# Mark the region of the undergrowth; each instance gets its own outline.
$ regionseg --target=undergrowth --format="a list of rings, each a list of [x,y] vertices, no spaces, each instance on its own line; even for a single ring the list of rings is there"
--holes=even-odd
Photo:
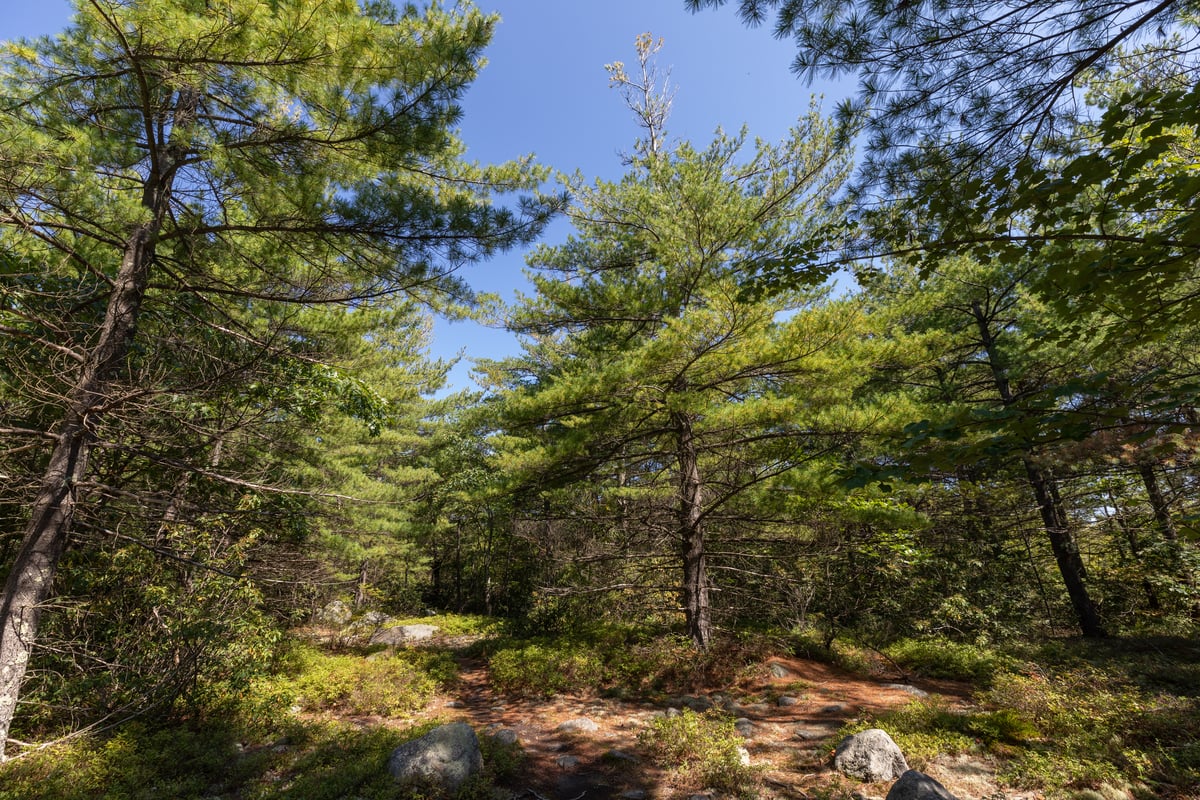
[[[1190,642],[1113,641],[1100,643],[1059,641],[1039,648],[1017,648],[1017,656],[943,641],[903,642],[888,650],[895,660],[922,674],[971,680],[980,688],[975,709],[958,710],[937,699],[920,700],[848,726],[843,733],[879,726],[893,736],[913,767],[920,769],[938,756],[970,752],[986,753],[999,759],[999,780],[1016,788],[1043,791],[1048,798],[1076,798],[1107,787],[1120,787],[1144,798],[1191,798],[1200,790],[1200,692],[1194,682],[1184,686],[1181,677],[1194,677],[1200,666],[1200,649]]]
[[[251,716],[270,716],[273,708],[289,708],[309,712],[333,712],[357,715],[394,715],[422,708],[439,689],[448,688],[457,678],[457,666],[446,652],[430,650],[383,651],[369,656],[325,653],[310,646],[298,646],[287,660],[285,672],[258,681],[252,692],[245,698],[243,711],[249,711]]]
[[[616,697],[633,696],[654,697],[664,693],[688,691],[700,686],[729,685],[746,677],[748,669],[771,655],[773,642],[761,636],[721,639],[703,653],[697,653],[686,637],[615,626],[599,626],[554,637],[539,637],[532,639],[501,639],[488,643],[482,654],[488,657],[493,685],[502,692],[521,695],[588,694],[601,692]]]
[[[682,780],[689,784],[744,796],[749,795],[758,775],[744,756],[743,740],[737,732],[732,718],[714,710],[701,714],[685,709],[679,715],[656,717],[639,736],[639,742],[656,764],[671,770]]]

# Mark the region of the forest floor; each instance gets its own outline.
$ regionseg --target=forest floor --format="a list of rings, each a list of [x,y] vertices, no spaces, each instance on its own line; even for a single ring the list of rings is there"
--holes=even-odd
[[[743,721],[739,727],[757,779],[759,798],[884,798],[891,783],[863,784],[834,773],[831,759],[844,725],[910,703],[916,696],[936,698],[952,709],[967,706],[973,687],[961,682],[925,679],[901,681],[901,676],[866,678],[824,663],[790,657],[773,657],[744,671],[734,684],[691,686],[691,693],[657,701],[574,694],[514,696],[497,692],[484,659],[459,655],[460,680],[417,713],[402,718],[356,717],[353,724],[404,727],[431,720],[464,720],[485,736],[506,729],[515,733],[523,754],[522,766],[506,783],[513,797],[549,800],[596,800],[681,797],[722,797],[721,793],[686,783],[687,777],[652,764],[639,742],[639,735],[655,717],[671,714],[682,706],[699,709],[711,703]],[[919,766],[962,800],[1037,799],[1037,793],[1006,794],[995,783],[995,765],[979,756],[949,756]],[[591,720],[596,729],[586,730],[568,724],[577,720]],[[445,641],[424,646],[446,647]]]

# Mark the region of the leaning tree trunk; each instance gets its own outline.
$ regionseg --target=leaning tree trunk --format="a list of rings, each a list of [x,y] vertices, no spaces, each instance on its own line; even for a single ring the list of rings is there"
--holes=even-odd
[[[683,571],[681,592],[687,630],[695,646],[702,650],[709,646],[712,634],[709,595],[710,590],[706,567],[705,543],[702,522],[703,487],[699,469],[698,458],[691,417],[677,412],[673,417],[676,436],[677,457],[679,470],[678,521]]]
[[[135,228],[125,241],[121,262],[96,341],[87,354],[76,381],[64,399],[65,411],[18,554],[6,580],[0,608],[0,762],[4,759],[7,739],[37,632],[43,605],[50,596],[58,564],[69,542],[81,483],[85,479],[94,442],[93,429],[113,386],[113,375],[124,359],[133,339],[152,268],[158,234],[167,215],[174,176],[186,153],[183,147],[164,146],[143,189],[143,205],[152,212],[148,220]],[[186,89],[178,94],[172,128],[178,129],[195,119],[196,93]]]
[[[1099,614],[1088,592],[1086,569],[1069,526],[1068,518],[1051,474],[1036,463],[1031,448],[1026,447],[1021,457],[1029,485],[1033,491],[1050,545],[1081,630],[1084,636],[1098,638],[1106,636]],[[991,370],[994,384],[1005,408],[1015,405],[1015,399],[984,312],[978,301],[972,303],[972,311]]]

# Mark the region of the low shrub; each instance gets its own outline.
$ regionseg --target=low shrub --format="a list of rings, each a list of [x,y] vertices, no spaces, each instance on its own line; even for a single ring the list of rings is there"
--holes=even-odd
[[[897,664],[905,669],[922,676],[960,680],[985,685],[1001,672],[1013,669],[1016,665],[1014,658],[987,647],[951,641],[943,638],[926,639],[903,639],[884,648],[884,653]]]
[[[437,690],[451,685],[457,678],[457,668],[449,654],[437,651],[404,650],[393,653],[381,652],[367,658],[355,655],[329,654],[301,645],[292,654],[284,674],[260,681],[245,699],[240,713],[248,719],[269,718],[272,708],[296,706],[305,711],[336,711],[353,714],[393,715],[417,709],[427,704]]]
[[[576,691],[599,688],[604,674],[604,665],[598,653],[593,649],[567,643],[555,643],[543,642],[511,647],[495,653],[490,658],[491,679],[494,686],[503,692],[529,695],[540,694],[549,696],[559,692]]]
[[[743,740],[736,730],[732,718],[714,711],[698,714],[688,709],[676,716],[656,717],[639,736],[639,742],[653,762],[660,766],[674,770],[679,777],[699,788],[709,788],[736,794],[747,794],[756,780],[756,772],[743,762],[742,748]]]
[[[706,652],[698,653],[686,638],[668,634],[655,635],[615,626],[604,626],[577,632],[568,637],[492,641],[481,652],[489,658],[493,685],[503,692],[518,694],[590,693],[605,692],[620,696],[689,691],[697,686],[728,685],[750,676],[747,671],[764,660],[772,653],[770,643],[760,637],[747,639],[729,638],[715,642]]]
[[[1151,691],[1120,680],[1110,672],[1085,665],[1079,665],[1047,675],[1040,672],[1002,675],[982,698],[987,702],[1031,721],[1045,737],[1035,746],[1019,751],[1003,773],[1015,786],[1090,788],[1124,781],[1151,784],[1161,796],[1183,796],[1200,786],[1200,705],[1195,698]]]

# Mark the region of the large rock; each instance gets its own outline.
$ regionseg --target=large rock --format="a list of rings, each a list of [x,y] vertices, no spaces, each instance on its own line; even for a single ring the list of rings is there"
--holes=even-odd
[[[404,782],[430,783],[444,788],[452,793],[458,790],[466,780],[481,772],[483,764],[478,738],[474,730],[465,723],[457,722],[438,727],[424,736],[400,746],[391,755],[388,765],[389,772],[398,780]]]
[[[886,732],[880,729],[869,729],[847,737],[840,743],[835,752],[834,767],[843,774],[867,782],[894,780],[910,770],[900,749]]]
[[[315,621],[320,624],[338,627],[348,624],[354,615],[351,609],[343,600],[333,600],[317,612],[315,616]]]
[[[377,631],[370,637],[370,644],[381,644],[391,646],[399,646],[414,642],[430,639],[441,630],[437,626],[426,624],[415,624],[392,627]]]
[[[884,800],[956,800],[958,799],[935,779],[916,770],[907,770],[893,785]]]

